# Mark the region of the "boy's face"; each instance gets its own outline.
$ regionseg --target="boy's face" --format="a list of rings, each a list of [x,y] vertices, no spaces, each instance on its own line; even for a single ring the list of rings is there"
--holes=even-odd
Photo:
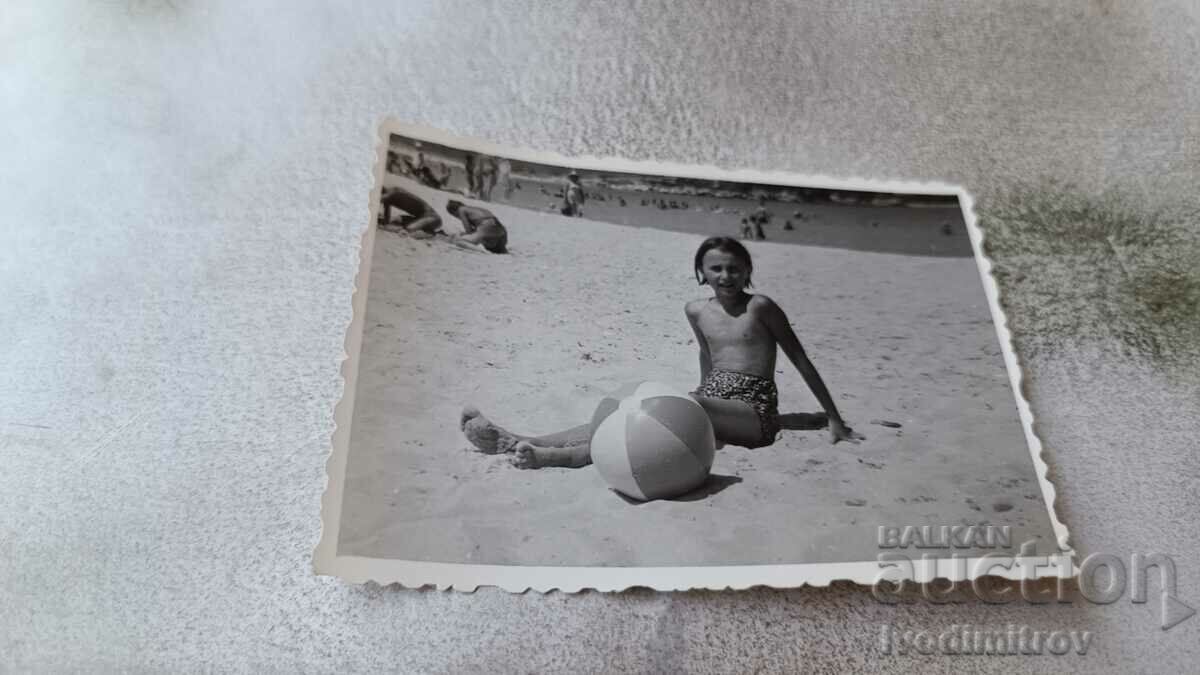
[[[706,252],[702,259],[702,274],[705,281],[712,287],[718,296],[729,296],[736,295],[744,290],[748,282],[750,271],[748,267],[742,259],[731,253],[717,249],[713,249]]]

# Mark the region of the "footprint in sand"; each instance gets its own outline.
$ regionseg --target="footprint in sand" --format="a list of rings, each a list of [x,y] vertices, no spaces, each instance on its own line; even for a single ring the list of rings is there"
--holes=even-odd
[[[870,468],[875,469],[883,469],[884,465],[883,464],[867,461],[861,458],[858,458],[857,461],[862,464]]]
[[[845,500],[844,504],[848,506],[860,507],[867,505],[867,500],[863,499],[856,498],[856,499]]]
[[[982,509],[973,498],[968,498],[964,501],[972,510],[977,511],[982,511]]]
[[[1007,501],[1003,500],[996,500],[992,505],[993,511],[1000,513],[1009,511],[1014,508],[1012,504]]]

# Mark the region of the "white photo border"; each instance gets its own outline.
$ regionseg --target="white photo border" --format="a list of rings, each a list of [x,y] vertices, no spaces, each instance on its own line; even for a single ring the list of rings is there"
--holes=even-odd
[[[990,575],[1014,580],[1047,577],[1070,578],[1076,574],[1068,527],[1056,516],[1057,489],[1048,478],[1044,449],[1034,429],[1033,413],[1023,391],[1021,365],[1015,353],[991,264],[983,249],[983,234],[976,221],[973,198],[963,187],[941,183],[835,178],[780,172],[584,156],[579,157],[511,148],[389,118],[379,128],[369,215],[364,230],[352,302],[354,313],[344,341],[345,358],[340,369],[344,379],[343,395],[334,410],[336,429],[332,436],[332,451],[326,465],[327,482],[321,507],[322,532],[312,560],[316,574],[336,576],[353,583],[399,584],[412,588],[429,586],[471,592],[482,586],[494,586],[516,594],[531,590],[540,592],[619,591],[634,587],[646,587],[661,591],[743,589],[754,587],[791,588],[807,585],[822,586],[841,580],[866,585],[903,578],[919,583],[940,579],[962,581]],[[1057,554],[1030,557],[990,554],[983,557],[912,560],[903,571],[876,560],[821,563],[691,566],[544,566],[447,563],[336,555],[352,417],[377,217],[390,137],[395,134],[417,140],[520,161],[578,169],[823,189],[957,197],[962,211],[1042,495],[1059,549]]]

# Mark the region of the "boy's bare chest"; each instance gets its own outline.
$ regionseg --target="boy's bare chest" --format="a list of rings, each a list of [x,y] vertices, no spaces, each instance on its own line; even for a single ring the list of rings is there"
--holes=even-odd
[[[765,326],[747,311],[743,312],[736,317],[723,311],[707,308],[700,314],[700,325],[709,343],[709,347],[715,348],[732,344],[742,344],[768,339]]]

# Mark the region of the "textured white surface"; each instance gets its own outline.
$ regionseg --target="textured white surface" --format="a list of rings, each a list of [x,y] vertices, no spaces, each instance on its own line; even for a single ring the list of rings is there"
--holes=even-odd
[[[1155,604],[884,607],[853,587],[732,593],[513,596],[496,591],[461,594],[351,586],[310,573],[359,240],[366,222],[376,126],[385,114],[511,145],[562,152],[963,184],[983,199],[1014,180],[1058,178],[1089,192],[1114,187],[1144,198],[1131,206],[1151,211],[1164,199],[1189,201],[1200,176],[1200,9],[1194,2],[930,3],[580,3],[428,1],[366,8],[135,0],[120,2],[7,4],[0,18],[0,374],[0,668],[26,670],[588,670],[934,668],[962,670],[1190,670],[1200,654],[1200,620],[1159,631]],[[1180,598],[1200,605],[1200,554],[1197,372],[1123,356],[1113,343],[1081,334],[1029,362],[1030,397],[1060,495],[1060,511],[1080,552],[1168,552],[1179,557]],[[1095,630],[1087,657],[906,659],[876,653],[882,622],[937,630],[958,623]]]

